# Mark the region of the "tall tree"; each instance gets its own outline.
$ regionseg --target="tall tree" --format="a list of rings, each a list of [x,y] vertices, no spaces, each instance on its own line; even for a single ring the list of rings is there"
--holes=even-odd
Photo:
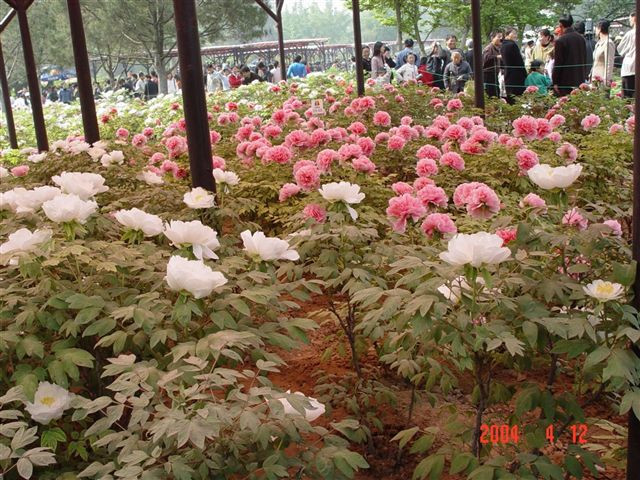
[[[85,6],[103,26],[109,26],[109,30],[112,35],[119,35],[131,44],[134,50],[152,59],[153,65],[160,79],[160,92],[167,92],[166,72],[175,67],[176,61],[170,53],[176,48],[175,27],[171,0],[86,0]],[[262,35],[267,17],[257,4],[251,1],[221,0],[198,0],[197,5],[201,41],[217,41],[231,37],[246,40]]]

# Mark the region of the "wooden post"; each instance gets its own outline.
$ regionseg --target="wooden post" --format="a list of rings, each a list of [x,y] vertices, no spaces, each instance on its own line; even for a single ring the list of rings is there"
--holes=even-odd
[[[472,24],[473,57],[474,61],[474,89],[475,107],[482,110],[484,114],[485,107],[484,94],[482,55],[482,37],[481,33],[480,0],[471,0]]]
[[[635,75],[635,88],[634,95],[636,122],[634,128],[633,159],[633,200],[632,223],[632,256],[636,262],[636,273],[634,285],[634,305],[636,309],[640,309],[640,123],[637,118],[640,108],[640,73]],[[635,480],[640,479],[640,420],[632,408],[628,415],[629,422],[628,427],[627,458],[627,480]],[[636,35],[636,44],[635,59],[636,65],[640,65],[640,35]],[[636,355],[640,358],[640,349],[635,345],[631,346]],[[640,13],[640,0],[635,1],[635,11]]]
[[[283,30],[282,9],[284,0],[277,0],[277,13],[276,11],[277,19],[278,45],[279,51],[280,66],[281,78],[286,81],[286,75],[285,54],[284,39]]]
[[[195,0],[173,0],[179,62],[182,85],[182,93],[184,108],[192,183],[192,187],[202,187],[212,192],[216,191],[213,175],[211,145],[206,105],[206,97],[203,76],[203,72]]]
[[[82,17],[79,0],[67,0],[67,4],[69,16],[71,36],[78,83],[78,87],[83,123],[84,134],[86,142],[91,143],[97,142],[100,137],[92,86],[92,82]]]
[[[27,0],[14,0],[11,4],[17,12],[20,30],[25,66],[30,96],[30,101],[33,118],[38,150],[41,151],[47,151],[49,147],[42,105],[42,99],[39,82],[39,78],[35,62],[28,22],[27,14],[27,10],[33,1]]]
[[[7,127],[10,145],[14,149],[18,149],[18,144],[13,115],[9,88],[1,42],[0,43],[0,87],[2,90],[3,106],[6,118]]]
[[[364,95],[365,86],[364,83],[364,74],[362,62],[362,44],[361,35],[360,12],[359,0],[352,0],[353,25],[354,35],[355,60],[357,87],[358,96]]]

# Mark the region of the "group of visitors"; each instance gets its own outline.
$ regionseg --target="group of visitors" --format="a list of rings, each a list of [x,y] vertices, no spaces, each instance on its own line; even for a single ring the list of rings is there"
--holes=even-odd
[[[518,33],[514,27],[491,33],[490,42],[483,50],[482,59],[483,81],[487,95],[496,97],[503,96],[510,104],[530,86],[536,86],[539,94],[546,94],[550,89],[556,96],[565,96],[585,82],[602,84],[608,90],[612,83],[616,52],[623,57],[621,73],[623,94],[627,98],[634,96],[635,68],[635,13],[631,13],[629,21],[632,28],[625,34],[618,47],[609,35],[610,21],[602,20],[595,25],[596,44],[586,36],[584,22],[579,22],[575,26],[571,15],[563,16],[552,34],[549,29],[541,29],[538,33],[538,41],[534,44],[527,44],[522,55],[517,43]]]
[[[457,36],[449,35],[446,40],[446,47],[437,42],[434,43],[428,56],[419,57],[418,53],[414,50],[414,42],[411,38],[404,41],[404,48],[398,52],[394,60],[389,47],[380,42],[374,44],[372,53],[369,46],[364,46],[362,53],[362,68],[369,77],[379,83],[391,83],[395,78],[398,82],[413,81],[429,86],[433,86],[449,90],[454,93],[464,90],[465,83],[472,77],[472,67],[468,60],[472,60],[471,43],[467,44],[468,51],[464,52],[457,48]]]

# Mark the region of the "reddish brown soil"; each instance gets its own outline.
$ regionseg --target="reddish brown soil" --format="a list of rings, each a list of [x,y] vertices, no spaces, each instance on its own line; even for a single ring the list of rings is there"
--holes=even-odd
[[[365,446],[357,445],[352,446],[365,456],[372,468],[356,474],[357,480],[407,480],[411,478],[415,467],[422,457],[404,453],[399,463],[397,443],[389,441],[400,431],[417,425],[424,428],[432,426],[444,427],[448,418],[432,408],[428,402],[419,397],[415,404],[411,422],[407,424],[407,415],[410,397],[410,387],[378,362],[373,346],[361,359],[364,375],[396,387],[397,405],[393,408],[386,405],[382,408],[382,419],[386,429],[382,432],[373,430],[374,448],[371,453]],[[310,343],[292,351],[276,351],[288,364],[281,372],[269,375],[274,384],[286,390],[299,391],[314,397],[318,371],[344,378],[353,372],[349,355],[341,356],[335,352],[340,327],[334,322],[326,321],[321,323],[318,329],[309,334]],[[470,377],[460,376],[460,391],[448,396],[448,400],[461,414],[471,408],[468,399],[473,384]],[[507,384],[518,382],[536,382],[543,386],[546,381],[546,371],[533,371],[527,377],[512,371],[499,372],[497,378]],[[587,416],[607,419],[619,425],[626,425],[626,419],[614,415],[612,410],[604,400],[586,408]],[[503,423],[513,410],[512,405],[490,408],[485,412],[485,423]],[[295,312],[295,316],[310,316],[325,309],[321,298],[317,298]],[[340,421],[348,415],[345,409],[338,406],[329,412],[329,418],[319,419],[319,424],[326,427],[330,422]],[[555,446],[548,446],[544,451],[560,464],[566,445],[559,444]],[[556,392],[570,389],[574,379],[561,372],[556,382]],[[600,479],[611,480],[625,480],[624,472],[608,467]],[[447,467],[440,480],[464,480],[466,476],[446,474]],[[322,353],[331,345],[335,348],[330,358],[321,361]],[[447,438],[438,439],[432,448],[436,448],[446,442]],[[589,430],[588,435],[595,435],[602,432]],[[330,318],[328,314],[322,314],[322,318]],[[585,480],[593,478],[585,474]]]

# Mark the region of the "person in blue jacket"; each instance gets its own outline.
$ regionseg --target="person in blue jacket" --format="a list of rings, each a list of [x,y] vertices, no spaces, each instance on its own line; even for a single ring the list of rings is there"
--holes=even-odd
[[[287,73],[287,78],[292,78],[296,77],[301,78],[306,77],[307,71],[306,67],[302,62],[301,64],[302,56],[298,55],[294,58],[294,62],[289,67]]]

